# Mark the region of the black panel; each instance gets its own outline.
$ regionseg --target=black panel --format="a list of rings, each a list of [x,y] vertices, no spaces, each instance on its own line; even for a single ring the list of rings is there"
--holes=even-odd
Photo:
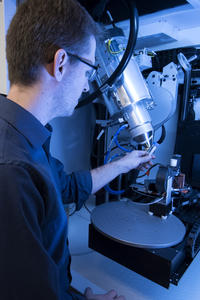
[[[171,247],[158,249],[151,249],[139,248],[121,243],[104,235],[100,232],[91,224],[89,227],[89,247],[124,266],[153,281],[167,288],[169,287],[170,283],[177,285],[182,276],[199,251],[200,249],[200,203],[197,199],[199,194],[198,190],[193,190],[182,199],[178,197],[175,199],[174,205],[177,201],[190,203],[190,205],[179,206],[173,214],[182,221],[186,228],[186,235],[181,243]]]
[[[127,1],[117,0],[109,0],[111,1],[105,0],[79,0],[80,3],[92,14],[94,13],[96,18],[98,12],[97,12],[99,9],[99,14],[102,15],[102,11],[103,7],[110,11],[112,15],[115,22],[125,20],[129,18],[129,12],[124,4]],[[182,5],[188,4],[189,3],[185,0],[169,0],[165,1],[155,0],[150,1],[146,0],[137,0],[135,1],[133,0],[136,4],[137,9],[140,16],[147,14],[148,14],[159,11],[165,9],[171,8]],[[106,18],[105,13],[101,19],[101,21],[105,22]]]
[[[175,153],[181,154],[182,155],[181,166],[181,171],[186,174],[186,182],[196,188],[200,188],[200,141],[200,121],[185,121],[179,123],[178,126],[176,144],[175,149]]]
[[[165,1],[155,0],[150,1],[146,0],[136,0],[136,6],[139,12],[139,15],[142,15],[151,13],[165,9],[171,8],[182,5],[187,4],[188,4],[188,2],[184,0],[169,0]]]
[[[185,270],[189,264],[189,260],[187,263],[184,262],[185,258],[184,246],[180,244],[175,247],[159,249],[147,249],[139,248],[123,244],[116,241],[107,237],[96,230],[94,226],[90,223],[89,230],[89,247],[124,266],[153,281],[166,288],[168,288],[171,283],[177,285],[179,280],[183,274]]]
[[[124,0],[78,0],[98,22],[100,20],[105,23],[108,21],[107,18],[106,13],[103,11],[109,10],[111,13],[115,22],[121,21],[124,20],[129,19],[129,12],[126,7],[124,3],[127,2]],[[137,1],[131,0],[135,2],[140,16],[151,13],[166,9],[171,8],[182,5],[188,4],[189,3],[185,0],[166,0],[168,1],[154,0],[150,1],[146,0],[135,0]],[[24,2],[26,0],[16,0],[17,5],[18,5]]]
[[[191,180],[194,186],[196,186],[200,187],[200,154],[194,154],[193,156],[192,171],[192,180]]]
[[[155,0],[151,1],[145,0],[136,0],[136,6],[138,10],[138,12],[140,16],[162,10],[174,7],[181,5],[188,4],[188,2],[184,0],[171,0],[165,1]],[[125,9],[124,5],[120,4],[124,1],[116,0],[118,1],[114,0],[109,2],[111,3],[108,6],[108,10],[109,8],[112,12],[113,18],[118,21],[124,20],[129,18],[129,12]]]

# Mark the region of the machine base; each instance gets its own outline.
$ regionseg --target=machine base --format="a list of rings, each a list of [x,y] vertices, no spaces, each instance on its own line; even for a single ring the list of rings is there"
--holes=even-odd
[[[89,224],[89,247],[94,250],[115,261],[128,268],[149,279],[166,288],[169,288],[170,283],[177,285],[179,280],[193,259],[187,257],[185,250],[185,240],[181,243],[175,246],[167,248],[155,249],[151,249],[139,248],[128,245],[123,244],[116,241],[104,235],[94,228],[93,224]]]

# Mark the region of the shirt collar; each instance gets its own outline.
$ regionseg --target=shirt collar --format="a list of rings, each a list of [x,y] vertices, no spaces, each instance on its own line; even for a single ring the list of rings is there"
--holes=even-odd
[[[25,136],[34,147],[39,147],[43,145],[48,138],[50,138],[51,134],[51,130],[47,125],[46,127],[41,124],[38,119],[35,118],[32,114],[16,103],[12,101],[1,95],[0,96],[0,117],[9,123]]]

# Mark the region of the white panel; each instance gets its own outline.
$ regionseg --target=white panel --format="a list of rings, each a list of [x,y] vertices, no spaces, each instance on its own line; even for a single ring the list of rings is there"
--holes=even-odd
[[[181,6],[146,15],[139,17],[139,23],[138,44],[136,44],[136,49],[148,48],[156,51],[177,48],[182,47],[195,46],[200,45],[200,37],[199,33],[200,25],[200,6],[195,5],[195,8],[190,4]],[[124,21],[117,24],[124,30],[126,36],[128,37],[129,31],[129,20]],[[196,0],[199,4],[200,0]]]
[[[5,43],[6,37],[6,33],[8,29],[11,20],[16,11],[16,0],[3,0],[0,4],[0,67],[1,65],[0,74],[0,93],[8,94],[7,93],[9,88],[9,84],[7,71],[6,52],[6,41]]]
[[[187,0],[192,6],[196,8],[200,8],[200,0]]]
[[[175,39],[176,39],[177,35],[177,28],[169,23],[167,20],[156,20],[158,21],[147,24],[143,24],[143,25],[139,27],[138,38],[151,35],[154,34],[161,33],[161,32],[166,34],[170,36]]]

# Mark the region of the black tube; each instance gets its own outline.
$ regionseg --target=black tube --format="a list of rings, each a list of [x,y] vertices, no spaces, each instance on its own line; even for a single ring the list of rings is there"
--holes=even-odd
[[[163,143],[164,140],[166,136],[166,130],[164,125],[162,125],[162,131],[161,136],[157,142],[159,144]]]
[[[138,31],[138,13],[134,3],[130,0],[126,0],[128,7],[130,11],[130,31],[127,46],[123,56],[117,68],[116,69],[108,79],[94,92],[90,95],[86,97],[81,101],[80,101],[76,107],[77,108],[79,108],[90,103],[102,94],[102,89],[107,85],[112,86],[112,85],[116,79],[120,76],[126,67],[130,60],[136,43]]]
[[[181,121],[185,121],[186,117],[187,110],[188,106],[188,104],[190,93],[191,77],[191,68],[187,69],[189,70],[184,70],[184,76],[185,74],[184,81],[184,85],[183,98],[181,111],[181,115],[180,119]]]

